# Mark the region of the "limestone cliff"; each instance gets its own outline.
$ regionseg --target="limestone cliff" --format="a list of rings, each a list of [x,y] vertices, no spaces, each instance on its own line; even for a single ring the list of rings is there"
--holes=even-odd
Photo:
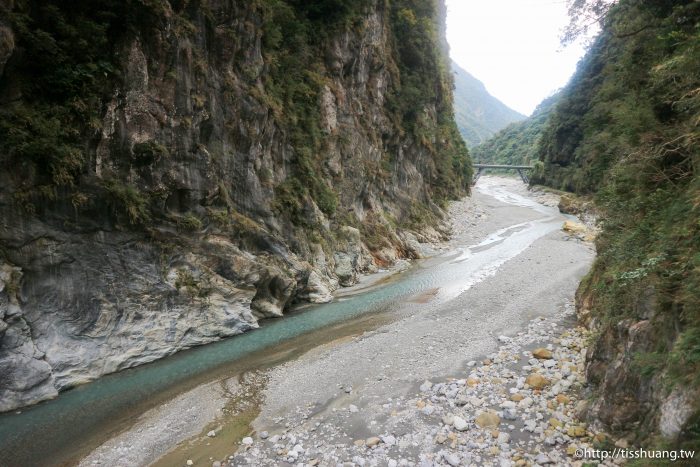
[[[137,0],[61,1],[0,0],[0,407],[1,412],[55,396],[58,391],[103,375],[257,327],[259,318],[278,317],[295,301],[327,302],[335,288],[356,283],[358,275],[418,254],[417,241],[441,236],[441,205],[449,198],[466,193],[470,176],[468,156],[453,121],[451,85],[444,41],[444,6],[442,1],[331,0],[307,2],[275,0]]]

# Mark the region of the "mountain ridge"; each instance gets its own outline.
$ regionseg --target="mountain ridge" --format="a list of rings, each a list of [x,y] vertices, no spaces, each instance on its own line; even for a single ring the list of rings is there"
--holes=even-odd
[[[526,116],[512,109],[489,93],[485,84],[452,60],[451,67],[454,78],[455,86],[454,97],[455,117],[459,130],[470,149],[486,141],[497,132],[512,123],[524,120]]]

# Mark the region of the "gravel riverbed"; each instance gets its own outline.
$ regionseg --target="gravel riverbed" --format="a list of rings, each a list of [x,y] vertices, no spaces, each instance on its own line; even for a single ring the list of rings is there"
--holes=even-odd
[[[403,395],[385,397],[363,407],[348,402],[332,409],[333,415],[321,423],[300,408],[301,417],[283,417],[276,421],[286,428],[275,435],[265,431],[243,439],[237,454],[229,458],[230,465],[306,465],[377,466],[489,465],[506,466],[558,465],[581,465],[580,449],[592,449],[597,435],[576,419],[585,404],[582,399],[583,363],[587,331],[573,325],[573,308],[568,304],[553,316],[533,319],[524,330],[511,337],[499,336],[500,347],[480,361],[469,361],[460,377],[424,381],[418,388]],[[343,391],[350,394],[356,389],[344,386]]]
[[[571,302],[577,284],[587,270],[594,255],[592,245],[569,233],[557,230],[542,237],[460,295],[447,301],[419,300],[401,305],[396,322],[332,346],[325,346],[271,370],[262,410],[253,431],[225,461],[221,465],[367,466],[500,465],[580,465],[576,450],[592,446],[594,434],[576,419],[576,411],[582,409],[581,390],[585,332],[575,327]],[[473,197],[451,205],[453,240],[443,248],[477,243],[492,232],[543,218],[541,206],[557,206],[558,198],[550,193],[529,190],[515,180],[485,176],[488,190],[476,190]],[[539,207],[515,205],[487,194],[498,189],[539,203]]]

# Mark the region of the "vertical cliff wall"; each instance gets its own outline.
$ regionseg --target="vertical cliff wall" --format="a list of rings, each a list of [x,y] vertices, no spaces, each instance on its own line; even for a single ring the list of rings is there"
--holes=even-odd
[[[418,254],[417,241],[441,236],[442,205],[450,198],[466,194],[471,173],[467,154],[452,118],[452,87],[444,37],[443,1],[330,0],[307,2],[291,0],[140,0],[56,1],[0,1],[0,362],[0,412],[54,396],[61,389],[187,348],[255,328],[259,318],[280,316],[294,301],[326,302],[336,287],[355,283],[360,274]]]
[[[543,165],[533,181],[581,193],[596,193],[596,204],[602,215],[602,232],[597,241],[598,257],[590,274],[580,286],[577,299],[580,318],[597,332],[587,355],[587,375],[594,392],[589,414],[613,432],[649,447],[651,440],[697,448],[700,438],[700,263],[700,178],[698,171],[700,156],[700,3],[691,1],[621,0],[609,13],[602,33],[582,62],[549,119],[538,149]]]

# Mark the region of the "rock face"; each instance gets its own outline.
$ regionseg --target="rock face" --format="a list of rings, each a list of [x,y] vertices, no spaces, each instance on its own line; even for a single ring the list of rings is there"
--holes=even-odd
[[[636,319],[629,318],[618,321],[614,326],[603,328],[592,315],[590,301],[593,296],[588,288],[582,287],[578,293],[579,315],[589,327],[603,331],[586,353],[586,376],[598,395],[588,410],[589,421],[600,423],[612,432],[629,436],[631,428],[637,429],[636,440],[645,440],[651,433],[660,435],[673,443],[683,437],[685,428],[695,412],[698,395],[697,388],[680,386],[669,392],[667,383],[663,379],[663,375],[647,376],[639,370],[645,362],[639,360],[639,356],[651,355],[663,335],[659,331],[661,324],[654,290],[648,290],[640,294],[635,309]]]
[[[14,47],[14,38],[12,32],[10,28],[0,23],[0,76],[4,69],[5,64],[9,58],[12,54]]]
[[[23,315],[17,300],[17,288],[22,275],[20,269],[3,263],[0,266],[0,338],[4,347],[0,358],[0,376],[3,381],[3,398],[0,402],[0,410],[9,410],[17,406],[54,397],[57,393],[51,367],[44,359],[45,354],[38,349],[31,335],[31,329]]]
[[[0,412],[55,396],[60,390],[191,347],[256,328],[259,318],[278,317],[295,301],[328,302],[335,288],[354,284],[360,275],[401,258],[415,257],[422,223],[430,223],[444,234],[439,203],[468,190],[468,159],[451,114],[451,89],[444,44],[434,44],[435,33],[444,34],[444,4],[414,12],[409,2],[362,1],[349,8],[345,2],[277,2],[276,7],[245,1],[163,2],[56,3],[49,15],[40,2],[0,2],[0,64],[0,320]],[[35,49],[49,36],[55,54],[39,54]],[[410,37],[431,37],[425,50]]]

